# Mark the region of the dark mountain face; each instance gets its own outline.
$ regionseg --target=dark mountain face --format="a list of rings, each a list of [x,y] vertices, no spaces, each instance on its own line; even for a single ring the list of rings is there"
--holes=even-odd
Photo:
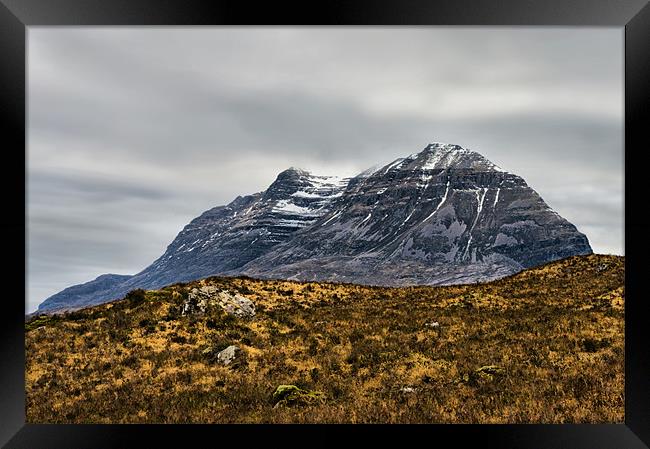
[[[480,155],[454,145],[431,144],[422,152],[394,162],[370,174],[353,180],[342,196],[334,201],[330,212],[309,228],[297,233],[291,240],[247,264],[240,272],[251,276],[288,278],[302,280],[333,280],[387,285],[464,283],[494,279],[533,266],[572,255],[592,253],[587,238],[547,206],[538,194],[528,186],[522,178],[502,170]]]
[[[479,154],[454,145],[434,143],[422,151],[351,179],[321,177],[296,169],[285,170],[265,192],[238,198],[228,205],[211,209],[189,223],[169,246],[165,254],[140,273],[114,285],[77,297],[66,295],[67,307],[79,307],[120,297],[133,288],[157,288],[167,284],[220,274],[303,280],[330,280],[380,285],[446,284],[486,281],[512,274],[523,269],[566,257],[592,252],[586,237],[549,207],[520,177],[502,170]],[[55,295],[40,305],[39,311],[54,310],[64,305]],[[86,289],[92,288],[92,282],[84,285]]]
[[[128,282],[146,288],[157,288],[174,282],[192,280],[222,272],[238,269],[248,262],[266,253],[279,243],[287,242],[297,230],[307,227],[329,211],[332,198],[340,194],[347,181],[336,178],[321,177],[296,169],[290,169],[281,173],[265,192],[238,198],[227,206],[211,209],[189,223],[169,246],[164,254],[149,267]]]

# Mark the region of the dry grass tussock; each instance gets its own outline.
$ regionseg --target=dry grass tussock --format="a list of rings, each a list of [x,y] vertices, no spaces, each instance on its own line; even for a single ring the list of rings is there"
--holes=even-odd
[[[125,299],[63,315],[35,317],[26,324],[26,372],[27,420],[31,423],[413,423],[622,423],[624,419],[624,258],[594,255],[566,259],[487,284],[447,287],[378,288],[355,285],[254,280],[246,278],[213,278],[130,295]],[[235,318],[216,309],[195,316],[182,316],[179,310],[190,289],[200,284],[216,285],[250,298],[258,308],[254,320]],[[215,361],[214,352],[231,345],[242,348],[235,363],[225,367]],[[281,385],[285,396],[273,395]]]

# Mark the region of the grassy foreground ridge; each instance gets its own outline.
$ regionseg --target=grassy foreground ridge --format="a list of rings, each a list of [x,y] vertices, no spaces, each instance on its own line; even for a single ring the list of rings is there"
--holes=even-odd
[[[280,281],[216,277],[145,292],[136,292],[119,301],[61,315],[35,316],[26,323],[26,363],[27,423],[530,423],[622,423],[624,419],[624,257],[594,255],[572,257],[486,284],[443,287],[385,288],[346,284]],[[181,307],[192,287],[210,285],[243,295],[255,303],[257,315],[251,319],[234,317],[217,308],[183,317]],[[224,367],[214,354],[231,345],[241,348],[234,362]],[[278,392],[294,395],[278,401]]]

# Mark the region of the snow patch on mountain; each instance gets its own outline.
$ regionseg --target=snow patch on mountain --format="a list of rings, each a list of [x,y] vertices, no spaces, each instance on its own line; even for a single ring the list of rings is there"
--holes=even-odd
[[[302,207],[297,205],[293,203],[289,200],[279,200],[273,208],[273,212],[289,213],[307,216],[316,216],[319,214],[314,214],[314,211],[308,207]]]

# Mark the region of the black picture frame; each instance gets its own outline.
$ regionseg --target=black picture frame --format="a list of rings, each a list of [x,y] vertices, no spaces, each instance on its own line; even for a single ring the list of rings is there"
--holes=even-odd
[[[4,243],[5,287],[0,310],[0,443],[9,448],[46,448],[163,447],[183,445],[205,439],[213,445],[225,444],[224,435],[248,442],[254,437],[268,438],[267,442],[310,444],[316,441],[322,443],[352,442],[347,435],[352,432],[364,438],[380,441],[397,433],[404,442],[439,442],[452,438],[456,447],[475,441],[483,447],[568,448],[643,448],[650,444],[650,327],[644,321],[644,282],[649,266],[650,243],[646,232],[650,227],[650,215],[645,213],[647,185],[643,155],[650,148],[647,128],[650,121],[650,7],[647,0],[507,0],[388,1],[380,0],[285,3],[263,2],[254,5],[245,1],[147,0],[0,0],[0,107],[3,129],[5,167],[0,178],[5,206],[0,223]],[[631,206],[625,208],[626,329],[625,424],[591,425],[448,425],[422,426],[337,426],[331,427],[313,426],[257,426],[253,429],[245,426],[113,425],[45,425],[25,424],[24,353],[24,303],[18,299],[25,294],[26,264],[27,231],[26,226],[26,27],[41,25],[270,25],[497,25],[616,26],[625,29],[625,203]]]

